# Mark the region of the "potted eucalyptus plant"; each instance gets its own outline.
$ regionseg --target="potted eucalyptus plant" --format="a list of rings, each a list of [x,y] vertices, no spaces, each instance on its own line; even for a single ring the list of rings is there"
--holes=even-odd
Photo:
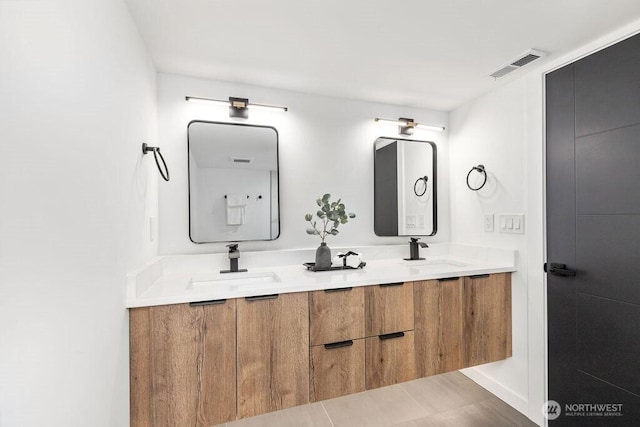
[[[349,220],[357,216],[353,213],[346,213],[344,203],[339,200],[332,202],[330,194],[325,194],[316,200],[319,209],[316,213],[317,219],[314,219],[313,214],[305,214],[305,220],[310,223],[311,227],[306,230],[307,234],[312,235],[316,235],[321,238],[321,242],[316,252],[315,269],[329,269],[331,266],[331,252],[325,241],[326,237],[330,235],[336,236],[339,233],[338,228],[340,224],[346,224]]]

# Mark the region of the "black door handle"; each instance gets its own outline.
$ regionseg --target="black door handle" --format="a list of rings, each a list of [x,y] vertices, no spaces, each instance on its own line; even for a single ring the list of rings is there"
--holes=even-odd
[[[548,263],[550,264],[544,263],[544,271],[550,274],[558,276],[569,277],[576,277],[576,270],[570,269],[567,268],[566,264],[552,263]]]

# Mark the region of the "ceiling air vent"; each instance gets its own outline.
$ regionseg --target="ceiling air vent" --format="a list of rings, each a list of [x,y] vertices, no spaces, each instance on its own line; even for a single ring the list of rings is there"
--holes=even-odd
[[[530,49],[530,50],[521,55],[517,58],[513,60],[508,64],[501,67],[497,70],[490,74],[491,77],[497,78],[501,77],[526,65],[546,55],[548,53],[543,51],[535,49]]]

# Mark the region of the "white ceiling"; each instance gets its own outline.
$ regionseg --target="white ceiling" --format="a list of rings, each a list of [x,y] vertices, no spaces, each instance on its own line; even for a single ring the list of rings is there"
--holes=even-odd
[[[159,71],[370,101],[429,108],[448,111],[514,77],[523,69],[496,81],[488,75],[532,47],[552,52],[554,56],[567,52],[628,23],[640,18],[640,0],[281,0],[125,0],[149,49]]]

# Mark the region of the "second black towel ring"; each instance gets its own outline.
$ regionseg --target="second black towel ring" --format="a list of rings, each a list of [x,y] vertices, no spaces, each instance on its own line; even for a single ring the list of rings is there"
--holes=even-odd
[[[144,143],[143,142],[142,147],[143,156],[149,153],[148,152],[152,151],[154,155],[155,162],[160,173],[163,179],[168,182],[170,180],[169,171],[166,163],[164,158],[161,153],[159,147],[151,147]],[[163,166],[162,168],[160,165],[159,157],[162,162]]]
[[[423,196],[426,193],[427,189],[428,177],[426,176],[422,177],[420,177],[415,181],[414,186],[414,194],[419,197]],[[417,187],[418,183],[422,181],[424,181],[424,187],[423,191],[419,194],[418,195]]]
[[[472,167],[470,171],[468,173],[466,179],[466,183],[468,188],[473,191],[477,191],[483,188],[485,185],[487,181],[487,174],[484,165],[480,164],[477,166]],[[473,171],[476,171],[484,175],[484,178],[481,185],[477,188],[473,188],[470,184],[469,180],[470,176]]]

